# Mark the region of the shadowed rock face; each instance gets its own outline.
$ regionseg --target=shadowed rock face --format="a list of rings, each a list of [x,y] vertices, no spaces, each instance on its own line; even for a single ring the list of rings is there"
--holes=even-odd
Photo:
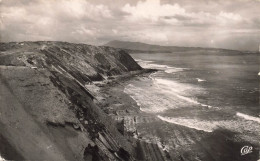
[[[0,43],[0,87],[1,91],[0,104],[0,129],[1,133],[0,146],[0,155],[6,159],[11,160],[93,160],[133,160],[135,153],[133,146],[117,131],[114,121],[106,116],[99,107],[93,103],[94,95],[84,86],[94,81],[101,81],[106,79],[110,76],[119,75],[142,69],[125,51],[108,47],[98,47],[81,44],[73,44],[62,42],[25,42],[21,43]]]
[[[108,47],[99,47],[82,44],[73,44],[62,42],[26,42],[22,43],[1,43],[0,45],[1,57],[0,64],[4,65],[17,66],[24,66],[42,68],[57,68],[57,71],[64,70],[70,74],[74,76],[80,81],[89,81],[102,80],[108,76],[114,75],[136,70],[140,70],[141,68],[125,51]]]

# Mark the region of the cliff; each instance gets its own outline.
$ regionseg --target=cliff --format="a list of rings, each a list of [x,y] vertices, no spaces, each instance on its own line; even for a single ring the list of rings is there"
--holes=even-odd
[[[97,100],[91,91],[87,87],[96,81],[103,81],[115,76],[133,72],[143,69],[123,50],[106,47],[98,47],[82,44],[74,44],[62,42],[31,42],[13,43],[0,43],[0,106],[0,156],[8,160],[133,160],[136,155],[132,143],[121,134],[116,127],[114,121],[105,114],[95,102]]]

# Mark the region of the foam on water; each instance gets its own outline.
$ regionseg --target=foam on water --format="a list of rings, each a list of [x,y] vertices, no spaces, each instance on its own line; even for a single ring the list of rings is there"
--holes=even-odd
[[[129,94],[137,103],[142,111],[150,113],[159,113],[169,109],[174,109],[183,107],[187,107],[200,106],[205,107],[212,108],[212,106],[200,103],[195,99],[194,95],[199,94],[205,91],[201,88],[190,84],[181,83],[173,80],[171,80],[160,78],[156,76],[157,73],[150,74],[149,77],[152,81],[151,85],[147,87],[130,84],[125,88],[125,93]],[[179,72],[188,69],[186,68],[177,68],[165,65],[156,64],[149,61],[145,61],[139,60],[139,64],[141,64],[143,68],[154,68],[164,70],[164,72],[169,73]]]
[[[188,68],[178,68],[166,65],[163,65],[154,63],[154,61],[145,61],[140,59],[136,59],[136,60],[139,64],[141,66],[144,68],[150,68],[155,69],[164,70],[164,72],[169,73],[173,73],[180,72],[186,70],[188,70]]]
[[[166,98],[162,97],[157,97],[155,93],[153,93],[148,90],[142,89],[144,88],[137,87],[131,84],[130,84],[125,87],[124,92],[130,95],[137,103],[137,104],[140,108],[140,110],[149,113],[157,113],[162,112],[168,109],[170,104],[171,104],[171,101]]]
[[[180,72],[188,69],[186,68],[179,68],[171,67],[173,68],[167,69],[164,71],[167,73],[173,73]]]
[[[156,85],[166,93],[177,97],[178,98],[192,104],[199,105],[204,107],[213,108],[217,108],[219,107],[214,107],[209,105],[203,104],[199,102],[194,98],[192,97],[194,94],[198,94],[202,92],[204,92],[203,89],[188,84],[184,84],[177,82],[169,80],[157,78],[155,78],[154,81]]]
[[[244,120],[238,117],[231,120],[219,120],[215,121],[207,120],[203,120],[196,118],[185,118],[181,117],[177,118],[173,117],[169,117],[158,115],[157,117],[162,120],[167,122],[183,126],[191,128],[198,130],[201,130],[207,132],[212,132],[216,129],[219,128],[223,128],[228,129],[232,131],[243,133],[245,131],[249,131],[254,134],[259,135],[260,131],[260,124],[254,121]]]
[[[237,112],[236,114],[231,117],[219,117],[217,116],[212,118],[206,117],[200,117],[200,115],[190,115],[179,117],[177,114],[173,115],[166,110],[180,108],[184,107],[188,110],[187,108],[195,108],[195,112],[198,108],[198,113],[200,109],[205,110],[207,108],[199,108],[202,107],[213,108],[212,113],[216,109],[220,110],[218,107],[214,107],[206,104],[200,103],[198,99],[195,98],[198,96],[205,96],[207,93],[205,89],[204,89],[196,83],[192,84],[183,83],[179,82],[174,79],[178,72],[182,72],[190,69],[184,68],[177,68],[170,66],[158,64],[154,62],[147,62],[140,60],[138,63],[144,68],[153,68],[161,70],[157,72],[150,75],[149,77],[151,81],[144,82],[143,84],[135,83],[129,85],[125,88],[125,92],[129,94],[137,103],[140,107],[142,111],[150,113],[155,113],[159,119],[166,122],[183,126],[190,128],[207,132],[212,132],[218,128],[222,128],[227,129],[244,135],[245,131],[260,137],[260,118]],[[200,78],[192,78],[201,83],[208,81],[200,76],[196,76]],[[257,138],[247,137],[244,138],[248,139],[257,140]],[[224,107],[220,109],[224,111],[230,109]],[[260,75],[260,72],[257,74]],[[258,91],[258,88],[255,90]],[[172,76],[169,74],[173,74]]]
[[[184,126],[198,130],[201,130],[207,132],[212,132],[216,127],[216,125],[215,125],[210,122],[203,121],[194,119],[181,118],[177,118],[165,117],[158,115],[157,117],[162,120],[167,122],[176,124]]]
[[[212,106],[200,103],[194,97],[195,94],[199,94],[202,92],[204,92],[203,89],[189,84],[180,83],[176,81],[159,78],[155,78],[151,73],[150,78],[152,81],[145,83],[142,85],[138,84],[134,85],[135,84],[130,84],[125,87],[124,92],[128,94],[135,100],[142,111],[149,113],[160,113],[170,109],[174,109],[178,108],[200,106],[205,107],[212,108]]]
[[[172,68],[166,65],[164,65],[149,63],[143,62],[141,63],[145,63],[140,65],[144,68],[160,69],[159,70],[169,69]]]
[[[162,90],[167,93],[175,96],[178,98],[188,102],[191,103],[205,107],[212,108],[219,108],[208,105],[200,103],[193,98],[192,99],[190,94],[189,96],[190,92],[193,95],[202,91],[201,88],[196,87],[189,84],[184,84],[171,80],[162,79],[156,78],[153,77],[153,74],[152,74],[148,77],[153,80],[155,85],[161,90]],[[180,72],[185,70],[189,70],[189,68],[177,68],[165,65],[163,65],[152,63],[149,61],[144,61],[140,60],[141,62],[145,62],[145,65],[141,67],[146,68],[154,68],[164,70],[164,72],[169,73],[173,73]],[[199,81],[197,82],[202,82],[207,81],[203,79],[195,78]]]
[[[137,62],[143,61],[140,59],[133,59]]]
[[[153,84],[157,86],[159,88],[163,90],[165,91],[163,92],[169,92],[173,94],[177,94],[186,95],[189,93],[187,92],[194,92],[194,93],[202,91],[202,89],[198,87],[188,84],[180,83],[176,81],[172,80],[165,79],[161,78],[152,78],[153,82]]]
[[[202,82],[206,81],[206,80],[198,78],[196,78],[198,82]]]
[[[252,116],[237,112],[236,115],[239,117],[243,118],[247,120],[254,121],[260,123],[260,118],[258,117],[256,117]]]
[[[162,120],[171,123],[180,125],[198,130],[201,130],[207,132],[211,132],[220,127],[223,128],[242,133],[246,130],[256,134],[260,132],[260,118],[255,117],[241,113],[236,113],[237,117],[232,118],[232,120],[202,120],[198,118],[187,118],[179,117],[179,118],[163,116],[163,112],[170,109],[180,108],[190,106],[191,108],[195,105],[199,105],[204,107],[213,108],[217,108],[204,104],[200,103],[194,99],[190,97],[181,95],[188,92],[196,89],[196,91],[201,89],[195,87],[173,81],[159,78],[153,78],[152,76],[153,80],[153,86],[146,86],[148,87],[140,86],[140,87],[130,84],[126,87],[124,91],[128,94],[135,100],[142,111],[149,113],[157,113],[158,115],[157,117]]]
[[[0,161],[7,161],[5,159],[1,157],[1,154],[0,156]]]
[[[134,59],[136,62],[141,63],[151,63],[155,61],[150,61],[139,59]]]

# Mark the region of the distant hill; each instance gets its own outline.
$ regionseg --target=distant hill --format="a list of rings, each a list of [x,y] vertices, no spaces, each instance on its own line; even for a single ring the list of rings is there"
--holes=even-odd
[[[230,51],[237,52],[237,51],[225,49],[210,48],[194,47],[189,47],[171,46],[165,46],[148,44],[140,42],[135,42],[125,41],[113,40],[115,41],[111,41],[106,44],[103,45],[106,46],[117,48],[126,49],[130,52],[157,52],[168,53],[181,51],[200,50],[221,51]]]
[[[139,42],[135,42],[123,41],[113,40],[115,41],[111,41],[104,45],[107,46],[117,48],[127,49],[132,50],[139,51],[156,52],[170,52],[183,49],[182,47],[168,46],[153,45]]]

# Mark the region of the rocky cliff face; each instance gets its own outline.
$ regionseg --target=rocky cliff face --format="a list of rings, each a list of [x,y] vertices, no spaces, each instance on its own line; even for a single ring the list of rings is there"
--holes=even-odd
[[[113,120],[108,117],[104,113],[93,101],[95,97],[86,86],[95,81],[102,81],[114,76],[142,69],[124,50],[116,49],[108,47],[98,47],[81,44],[73,44],[62,42],[24,42],[22,43],[0,43],[0,106],[0,155],[4,158],[10,160],[19,160],[23,159],[28,160],[133,160],[136,155],[132,144],[121,135],[118,131]]]

